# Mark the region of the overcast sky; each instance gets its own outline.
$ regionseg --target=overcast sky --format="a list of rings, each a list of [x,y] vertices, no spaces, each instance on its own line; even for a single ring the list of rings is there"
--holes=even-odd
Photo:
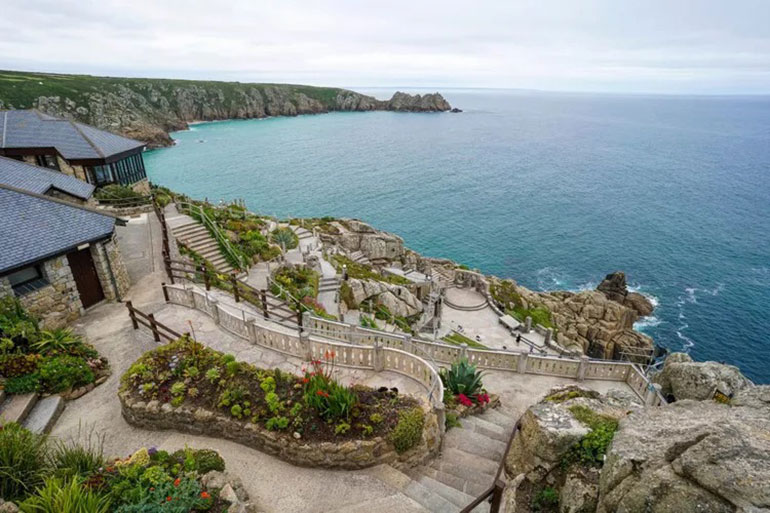
[[[273,1],[249,0],[209,1],[185,0],[0,0],[0,68],[109,75],[286,82],[355,87],[379,86],[482,87],[586,91],[686,93],[770,93],[770,0],[464,0],[389,0]]]

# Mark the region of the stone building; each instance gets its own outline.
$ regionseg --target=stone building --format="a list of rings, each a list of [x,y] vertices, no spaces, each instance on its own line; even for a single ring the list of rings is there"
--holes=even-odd
[[[0,253],[0,297],[13,295],[19,298],[25,307],[42,321],[42,325],[48,328],[61,327],[78,318],[89,308],[103,301],[121,300],[130,286],[129,278],[115,239],[115,225],[120,221],[112,215],[50,196],[0,183],[0,239],[2,246]]]
[[[96,186],[118,184],[131,187],[135,190],[148,193],[149,187],[142,156],[145,143],[120,136],[80,123],[44,114],[36,110],[0,110],[0,155],[46,168],[69,175]]]

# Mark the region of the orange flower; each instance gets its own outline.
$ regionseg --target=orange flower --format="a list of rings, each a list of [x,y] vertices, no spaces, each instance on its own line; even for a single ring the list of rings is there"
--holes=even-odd
[[[173,483],[175,487],[178,487],[180,485],[181,481],[181,480],[179,477],[175,479],[174,483]]]
[[[171,496],[167,496],[166,499],[167,502],[169,502],[173,499],[172,498]]]
[[[201,492],[201,498],[204,499],[209,499],[211,497],[209,493],[205,491]]]
[[[302,381],[303,384],[305,384],[309,383],[310,380],[308,378],[304,378]]]

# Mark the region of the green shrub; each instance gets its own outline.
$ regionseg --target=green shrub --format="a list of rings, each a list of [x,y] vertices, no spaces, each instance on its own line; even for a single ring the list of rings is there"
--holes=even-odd
[[[33,373],[37,371],[40,363],[42,359],[40,355],[34,354],[21,354],[15,353],[13,354],[7,354],[0,356],[0,375],[7,377],[15,377]]]
[[[23,513],[109,513],[111,504],[109,497],[100,494],[91,490],[83,485],[78,477],[74,476],[67,480],[61,480],[57,478],[49,478],[45,480],[45,484],[36,490],[34,495],[28,498],[19,507]]]
[[[5,392],[9,394],[25,394],[38,391],[40,390],[40,376],[36,373],[15,377],[7,379],[4,386],[5,388]]]
[[[194,457],[196,464],[196,471],[202,475],[212,471],[224,471],[225,467],[225,463],[223,459],[216,451],[208,449],[194,451]]]
[[[280,246],[282,245],[286,250],[295,249],[299,243],[298,237],[294,231],[286,227],[274,229],[271,233],[271,240]]]
[[[323,419],[330,421],[349,419],[353,408],[358,404],[358,396],[353,389],[340,384],[321,372],[306,375],[307,382],[304,391],[304,399],[307,405],[314,408]]]
[[[34,434],[15,423],[4,424],[0,432],[0,496],[6,500],[16,500],[28,494],[43,483],[45,477],[50,471],[47,454],[48,446],[47,436]]]
[[[601,466],[604,457],[618,427],[618,421],[613,418],[599,414],[587,407],[580,405],[573,405],[569,409],[576,419],[591,429],[588,433],[572,446],[562,459],[562,466],[566,467],[575,462],[579,462],[588,465]]]
[[[272,417],[267,420],[265,427],[269,430],[282,430],[288,428],[289,421],[287,417],[279,416],[275,416],[277,417]]]
[[[213,502],[212,498],[205,499],[201,497],[201,486],[196,480],[181,476],[178,485],[173,482],[162,483],[141,496],[135,503],[123,505],[116,509],[114,513],[187,513],[191,511],[204,511],[210,509]],[[166,499],[171,496],[171,500]]]
[[[403,453],[416,446],[421,440],[425,422],[424,413],[420,407],[400,411],[397,425],[391,433],[389,439],[398,453]]]
[[[94,435],[93,430],[81,442],[79,433],[77,439],[79,443],[72,443],[68,444],[62,441],[57,441],[51,450],[50,459],[52,465],[59,476],[85,476],[97,471],[101,467],[105,464],[103,449],[104,441],[104,436]]]
[[[135,191],[130,187],[116,184],[113,184],[98,188],[94,195],[97,200],[107,200],[108,204],[113,203],[108,200],[123,200],[118,203],[120,207],[135,206],[145,204],[146,200],[143,195]]]
[[[546,487],[536,493],[533,499],[532,506],[533,511],[557,511],[559,503],[559,494],[553,487]]]
[[[480,393],[483,385],[482,381],[483,373],[477,370],[476,366],[468,363],[467,359],[464,358],[452,364],[451,369],[440,369],[440,376],[445,387],[455,395],[463,394],[469,398],[476,394]]]
[[[45,390],[52,393],[60,392],[71,388],[88,384],[94,382],[95,378],[93,372],[84,359],[77,357],[65,355],[47,359],[40,367],[40,376],[42,384]]]
[[[446,425],[446,429],[448,430],[454,427],[463,427],[456,413],[446,413],[446,419],[445,423]]]
[[[490,283],[489,289],[491,297],[505,310],[512,310],[515,308],[522,306],[522,301],[520,296],[516,290],[515,284],[509,280],[502,280],[502,281]]]

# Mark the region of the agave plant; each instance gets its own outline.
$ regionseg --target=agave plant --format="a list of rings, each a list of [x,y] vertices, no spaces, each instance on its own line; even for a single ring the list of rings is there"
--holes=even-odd
[[[452,364],[451,369],[441,369],[440,376],[445,387],[455,396],[461,394],[470,397],[481,392],[483,373],[477,370],[476,366],[468,363],[467,359],[464,358]]]
[[[81,338],[68,329],[57,329],[49,331],[46,330],[41,332],[39,340],[32,344],[33,348],[38,351],[43,352],[61,350],[65,350],[69,347],[81,343]]]
[[[297,240],[296,236],[291,229],[287,228],[280,228],[273,231],[271,235],[272,241],[280,246],[284,251],[286,250],[295,248],[297,245]]]

